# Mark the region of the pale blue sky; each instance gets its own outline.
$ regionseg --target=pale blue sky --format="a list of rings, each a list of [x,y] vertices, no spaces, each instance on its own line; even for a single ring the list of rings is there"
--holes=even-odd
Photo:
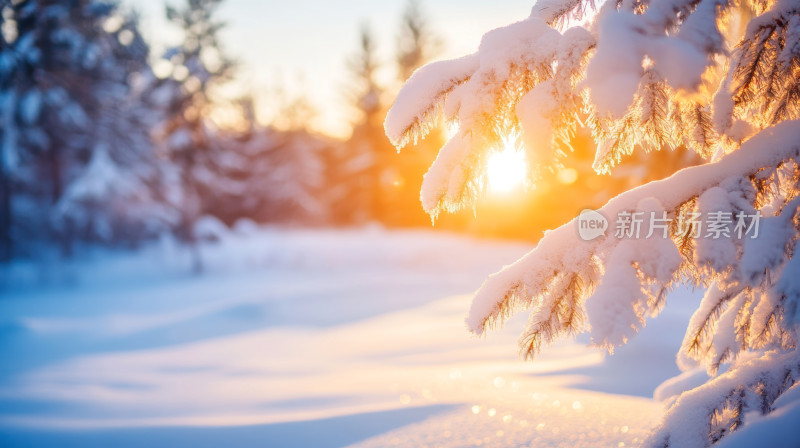
[[[223,35],[226,50],[244,64],[240,77],[260,96],[281,77],[290,89],[305,91],[320,113],[314,125],[317,129],[342,136],[347,133],[350,114],[345,98],[347,82],[346,59],[356,50],[359,26],[363,22],[369,23],[376,37],[382,60],[392,62],[402,12],[407,0],[285,0],[226,0],[220,10],[220,17],[229,24]],[[436,27],[445,44],[441,57],[455,57],[475,51],[483,32],[527,17],[534,0],[423,0],[422,5],[432,25]],[[178,36],[164,20],[164,0],[125,0],[143,14],[145,34],[157,48],[176,42]],[[179,5],[185,0],[167,0],[174,5]],[[392,77],[387,70],[383,79]]]

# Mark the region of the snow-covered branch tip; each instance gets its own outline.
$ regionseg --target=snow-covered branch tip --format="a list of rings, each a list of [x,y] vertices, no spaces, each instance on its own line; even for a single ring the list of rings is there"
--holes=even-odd
[[[774,408],[779,397],[791,388],[797,389],[796,383],[800,377],[800,352],[794,350],[786,353],[772,351],[750,360],[744,360],[726,373],[715,378],[703,385],[684,393],[669,407],[663,421],[650,435],[643,445],[676,447],[709,446],[740,427],[744,422],[746,412],[750,411],[760,414],[767,414]]]
[[[440,61],[426,65],[414,72],[410,79],[406,82],[388,113],[384,125],[386,133],[392,143],[399,149],[405,146],[411,141],[415,142],[420,139],[425,137],[435,124],[436,112],[447,96],[456,86],[468,80],[478,67],[478,56],[474,54],[457,59]]]

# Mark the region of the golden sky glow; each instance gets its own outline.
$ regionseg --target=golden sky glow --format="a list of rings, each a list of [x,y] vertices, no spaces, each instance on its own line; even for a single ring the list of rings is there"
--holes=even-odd
[[[280,85],[291,95],[306,95],[318,110],[310,125],[312,129],[337,137],[348,137],[354,116],[346,91],[350,81],[345,62],[357,49],[359,26],[368,22],[376,37],[379,60],[386,66],[379,74],[382,83],[391,91],[398,87],[392,65],[397,45],[396,40],[406,0],[345,0],[334,2],[326,0],[298,0],[291,2],[271,0],[225,0],[219,10],[220,18],[228,24],[222,35],[225,50],[241,63],[232,96],[247,90],[253,91],[257,100],[259,120],[270,122],[277,113],[269,95]],[[479,0],[423,0],[422,5],[431,24],[435,26],[444,44],[440,58],[458,57],[475,51],[484,32],[527,17],[531,7],[530,0],[505,0],[494,2]],[[166,23],[164,16],[164,0],[124,0],[127,5],[141,11],[143,19],[143,31],[157,54],[180,41],[180,34]],[[168,4],[179,5],[186,0],[167,0]]]

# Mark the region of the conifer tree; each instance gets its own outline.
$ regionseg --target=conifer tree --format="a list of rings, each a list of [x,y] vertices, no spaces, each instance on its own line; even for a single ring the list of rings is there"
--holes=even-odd
[[[215,162],[216,148],[206,120],[213,106],[212,93],[214,88],[232,76],[234,64],[223,52],[220,45],[219,33],[225,24],[216,18],[216,12],[222,0],[187,0],[185,7],[178,9],[167,5],[166,17],[183,32],[183,41],[181,45],[167,51],[163,57],[171,66],[171,74],[160,88],[166,91],[166,121],[159,133],[166,153],[178,169],[180,181],[180,198],[176,201],[181,215],[178,231],[179,236],[194,245],[193,225],[204,213],[203,194],[213,191],[218,172]],[[195,267],[198,271],[201,267],[199,258],[195,257]]]
[[[92,91],[95,101],[90,117],[92,125],[87,137],[91,149],[86,161],[67,186],[53,213],[55,224],[60,228],[68,228],[80,241],[132,245],[165,231],[174,219],[174,215],[159,193],[162,176],[160,165],[150,134],[155,119],[159,117],[147,95],[146,83],[152,76],[148,63],[149,49],[139,30],[138,15],[124,11],[115,3],[107,16],[102,23],[103,31],[97,34],[97,41],[103,50],[103,74],[101,79],[96,80]]]
[[[96,148],[111,145],[122,151],[126,147],[112,136],[136,134],[136,129],[127,127],[131,121],[107,108],[108,104],[126,97],[128,90],[128,76],[146,67],[147,48],[138,32],[135,17],[121,12],[117,3],[92,0],[57,1],[24,0],[2,2],[2,47],[0,51],[0,89],[3,106],[2,123],[3,161],[0,176],[3,204],[0,214],[0,228],[3,234],[2,251],[6,259],[12,255],[11,241],[38,241],[45,235],[59,240],[64,253],[69,254],[72,240],[85,229],[74,228],[74,222],[62,220],[58,210],[71,183],[82,175]]]
[[[250,95],[240,99],[239,104],[247,124],[246,130],[239,132],[217,132],[216,138],[224,149],[218,165],[225,182],[215,196],[212,209],[215,215],[228,222],[245,217],[261,222],[305,224],[320,222],[328,213],[322,198],[322,187],[325,180],[325,168],[322,162],[323,153],[330,149],[325,139],[314,135],[304,127],[307,122],[304,118],[309,116],[310,106],[304,98],[290,98],[270,96],[271,101],[282,99],[277,115],[282,117],[280,129],[273,125],[265,126],[257,122],[254,101]]]
[[[713,379],[674,398],[661,424],[643,444],[655,447],[710,446],[748,423],[748,411],[766,414],[798,394],[786,394],[800,378],[798,331],[800,323],[800,263],[794,255],[798,238],[800,197],[800,3],[793,1],[672,0],[659,2],[617,1],[596,6],[585,0],[538,0],[528,18],[485,34],[476,53],[457,59],[432,63],[414,73],[388,113],[384,129],[398,148],[427,135],[440,112],[460,129],[444,146],[426,174],[421,193],[424,208],[433,215],[469,205],[483,192],[486,157],[509,134],[518,132],[524,142],[531,176],[569,163],[569,143],[579,125],[587,126],[597,145],[592,168],[601,173],[611,172],[630,153],[687,147],[708,162],[621,194],[596,211],[608,221],[608,232],[581,238],[580,217],[546,234],[528,255],[489,278],[476,293],[466,324],[479,335],[517,311],[530,310],[530,318],[519,344],[526,359],[558,337],[589,330],[593,344],[610,350],[629,341],[665,304],[669,290],[682,283],[702,285],[707,291],[688,327],[677,361],[683,369],[704,364]]]
[[[334,203],[335,215],[338,221],[347,222],[363,222],[382,218],[383,213],[382,176],[386,166],[386,152],[391,153],[391,148],[382,130],[382,119],[385,109],[382,99],[384,91],[377,78],[377,73],[381,65],[376,53],[377,49],[375,38],[368,25],[364,23],[359,32],[358,51],[346,62],[353,79],[353,86],[350,93],[350,99],[357,113],[357,120],[353,127],[352,136],[345,145],[339,147],[339,154],[335,155],[335,169],[331,176],[333,183],[339,187],[338,198]]]
[[[407,80],[415,70],[431,60],[441,50],[442,42],[425,13],[419,0],[409,0],[406,4],[402,18],[400,31],[397,44],[397,55],[398,75],[401,81]]]

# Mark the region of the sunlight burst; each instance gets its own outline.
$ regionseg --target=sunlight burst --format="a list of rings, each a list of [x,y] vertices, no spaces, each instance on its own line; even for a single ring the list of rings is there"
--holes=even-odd
[[[515,139],[509,138],[504,141],[503,149],[490,155],[488,162],[487,171],[488,182],[490,191],[497,193],[507,193],[522,185],[526,176],[526,164],[524,152],[516,147],[515,143]]]

